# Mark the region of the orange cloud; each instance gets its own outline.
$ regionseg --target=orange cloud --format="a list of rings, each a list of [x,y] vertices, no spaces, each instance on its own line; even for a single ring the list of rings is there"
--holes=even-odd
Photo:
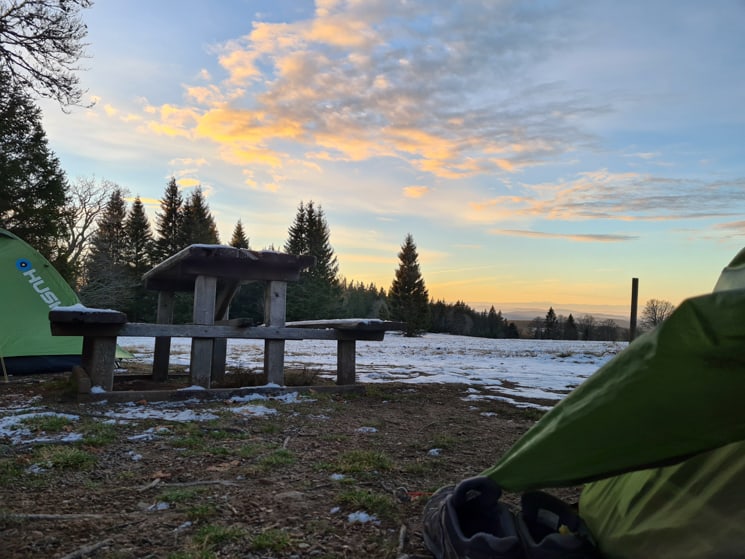
[[[409,186],[404,188],[404,196],[410,198],[420,198],[429,192],[430,189],[426,186]]]
[[[568,234],[550,233],[525,230],[503,229],[493,229],[488,232],[497,235],[504,235],[537,238],[560,239],[582,242],[617,242],[635,240],[639,238],[638,236],[629,235],[607,234]]]
[[[374,33],[366,22],[358,20],[353,20],[347,17],[337,16],[332,16],[314,20],[310,29],[304,36],[309,40],[343,48],[357,48],[369,45],[377,41]]]
[[[223,160],[229,163],[240,166],[247,165],[261,165],[278,168],[282,166],[282,159],[278,154],[270,150],[264,149],[246,148],[235,145],[223,145],[220,150],[220,155]]]
[[[221,55],[218,59],[219,64],[228,71],[230,83],[239,84],[244,83],[252,78],[261,75],[255,64],[257,53],[238,48]]]
[[[230,144],[237,141],[244,142],[255,145],[263,145],[270,139],[284,138],[297,139],[303,135],[302,123],[285,118],[277,117],[276,119],[268,118],[266,114],[262,112],[223,108],[217,108],[208,111],[198,119],[196,127],[194,131],[197,136],[205,137],[222,144]]]

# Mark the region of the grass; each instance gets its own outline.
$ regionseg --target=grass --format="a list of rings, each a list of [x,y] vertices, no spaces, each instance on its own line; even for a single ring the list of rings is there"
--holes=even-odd
[[[386,495],[358,489],[351,489],[341,493],[337,499],[340,504],[355,511],[360,510],[376,516],[380,519],[395,520],[396,505],[392,498]]]
[[[226,544],[242,538],[246,535],[243,529],[232,526],[224,526],[213,524],[208,524],[199,528],[192,538],[192,541],[200,551],[212,551]]]
[[[96,462],[96,457],[92,454],[82,449],[74,447],[53,445],[36,448],[33,453],[34,461],[43,467],[61,469],[72,469],[83,470],[90,469]]]
[[[340,473],[350,474],[351,473],[366,473],[383,471],[387,471],[393,469],[393,461],[385,452],[369,450],[351,450],[340,455],[336,462],[332,465],[333,469]]]
[[[280,448],[275,450],[270,454],[264,456],[258,460],[258,464],[262,469],[266,470],[293,465],[297,461],[297,457],[291,450]]]
[[[284,530],[276,529],[269,529],[254,535],[250,539],[250,549],[257,551],[265,551],[277,553],[288,549],[291,545],[291,540],[289,536]]]
[[[218,516],[219,512],[216,505],[212,503],[198,503],[188,507],[185,513],[189,520],[195,522],[205,521]]]
[[[70,426],[73,420],[65,416],[57,414],[39,414],[24,419],[20,422],[27,428],[34,432],[44,432],[49,434],[61,432]]]
[[[84,422],[80,430],[83,432],[83,443],[90,446],[99,447],[105,446],[116,441],[117,437],[117,428],[114,423],[97,421]]]
[[[0,462],[0,486],[10,486],[18,481],[18,479],[23,473],[23,468],[13,459],[2,459]]]
[[[232,440],[236,438],[240,438],[243,434],[239,434],[226,430],[217,428],[206,430],[203,427],[196,424],[187,424],[179,427],[175,437],[170,441],[174,447],[187,449],[191,455],[200,454],[198,455],[226,456],[231,454],[231,450],[224,445],[217,444],[220,442]]]
[[[432,442],[430,444],[430,448],[449,449],[454,447],[459,441],[458,437],[448,434],[439,434],[432,438]]]
[[[165,501],[171,503],[182,503],[190,501],[200,496],[206,490],[203,488],[196,487],[192,488],[176,488],[167,490],[160,493],[158,500]]]

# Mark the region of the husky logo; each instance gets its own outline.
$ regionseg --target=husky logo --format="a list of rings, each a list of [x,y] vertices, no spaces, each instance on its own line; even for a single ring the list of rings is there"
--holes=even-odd
[[[55,293],[49,287],[44,285],[44,280],[32,266],[31,262],[27,259],[21,258],[16,261],[16,267],[19,272],[26,277],[29,283],[38,294],[43,302],[51,309],[61,305],[61,302]]]

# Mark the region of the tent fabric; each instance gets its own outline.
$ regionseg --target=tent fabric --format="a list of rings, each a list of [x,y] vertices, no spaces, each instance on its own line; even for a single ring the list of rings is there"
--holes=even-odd
[[[4,229],[0,229],[0,291],[2,298],[0,305],[0,358],[7,374],[21,374],[66,371],[79,362],[82,349],[82,337],[52,336],[48,316],[50,310],[59,306],[71,306],[80,303],[77,295],[51,264],[37,251],[18,237]],[[133,357],[130,353],[117,347],[117,358]]]
[[[660,559],[745,558],[745,442],[739,441],[696,456],[674,466],[637,471],[587,484],[582,491],[580,502],[581,515],[595,539],[604,558],[615,559],[655,558]]]
[[[0,355],[4,359],[9,373],[15,373],[13,357],[25,358],[51,356],[81,355],[82,337],[56,337],[51,335],[48,316],[49,310],[58,306],[67,306],[79,303],[77,295],[47,260],[38,252],[22,240],[8,231],[0,229],[0,265],[3,271],[0,277],[0,291],[2,298],[0,317]]]
[[[552,409],[492,466],[484,472],[507,490],[520,491],[540,488],[578,485],[631,471],[674,464],[690,457],[745,438],[745,407],[741,404],[745,390],[745,253],[743,249],[723,272],[713,293],[685,300],[664,323],[635,340]]]

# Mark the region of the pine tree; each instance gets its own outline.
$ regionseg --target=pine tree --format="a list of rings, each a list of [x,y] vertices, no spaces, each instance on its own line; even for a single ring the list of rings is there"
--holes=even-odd
[[[194,244],[219,244],[219,236],[215,222],[203,193],[201,187],[196,187],[182,208],[182,212],[180,236],[182,248]]]
[[[239,219],[236,224],[231,238],[230,245],[232,247],[248,249],[249,247],[249,239],[246,234],[242,224],[242,221]]]
[[[408,233],[398,255],[400,263],[388,294],[388,302],[392,319],[406,321],[405,335],[411,337],[428,330],[430,322],[429,295],[420,272],[417,249],[412,235]]]
[[[232,316],[250,319],[257,324],[263,322],[264,300],[264,286],[262,282],[250,282],[241,285],[239,292],[235,295],[230,304],[230,315]],[[229,246],[246,249],[250,248],[249,243],[249,239],[246,234],[241,220],[239,219],[234,228]]]
[[[146,290],[142,284],[142,275],[150,269],[152,264],[151,259],[153,241],[151,228],[145,212],[144,207],[138,195],[134,201],[127,216],[124,226],[126,237],[126,244],[123,251],[123,258],[134,289],[134,296],[128,308],[124,309],[128,316],[130,321],[150,321],[155,319],[155,295],[152,291]]]
[[[288,239],[285,244],[284,249],[285,253],[298,255],[307,254],[309,250],[307,238],[306,211],[305,204],[301,201],[297,212],[293,222],[288,231]]]
[[[291,320],[325,318],[335,318],[340,311],[341,299],[341,291],[339,283],[337,259],[330,244],[330,231],[321,207],[316,208],[312,200],[307,205],[300,203],[296,217],[288,232],[288,238],[284,248],[287,253],[301,255],[313,255],[316,259],[315,267],[301,273],[300,281],[288,285],[287,298],[287,317]]]
[[[572,314],[570,314],[567,319],[564,325],[564,334],[563,338],[569,340],[577,340],[579,335],[578,327],[574,318]]]
[[[487,337],[494,338],[502,338],[505,334],[505,326],[501,311],[497,312],[492,305],[487,316]]]
[[[556,339],[558,332],[558,319],[554,310],[551,306],[547,313],[544,321],[543,330],[543,338],[548,339]]]
[[[64,209],[66,201],[67,181],[57,159],[49,149],[46,136],[41,123],[41,111],[23,91],[13,87],[7,73],[0,64],[0,227],[7,229],[19,236],[53,262],[56,258],[54,247],[64,231]]]
[[[157,236],[154,246],[153,260],[157,262],[161,261],[176,253],[186,246],[182,241],[182,213],[183,199],[175,179],[172,176],[167,185],[163,197],[160,202],[161,213],[156,213],[156,230]]]
[[[104,210],[97,221],[97,230],[91,241],[90,251],[86,260],[86,281],[81,291],[81,298],[87,306],[120,309],[126,309],[134,295],[133,290],[134,284],[126,262],[125,253],[128,241],[125,229],[123,225],[127,216],[127,209],[121,188],[116,188],[112,193]]]
[[[145,213],[144,207],[139,196],[137,196],[134,201],[127,216],[124,224],[124,228],[127,242],[123,251],[124,262],[137,278],[150,269],[153,238],[150,224]]]

